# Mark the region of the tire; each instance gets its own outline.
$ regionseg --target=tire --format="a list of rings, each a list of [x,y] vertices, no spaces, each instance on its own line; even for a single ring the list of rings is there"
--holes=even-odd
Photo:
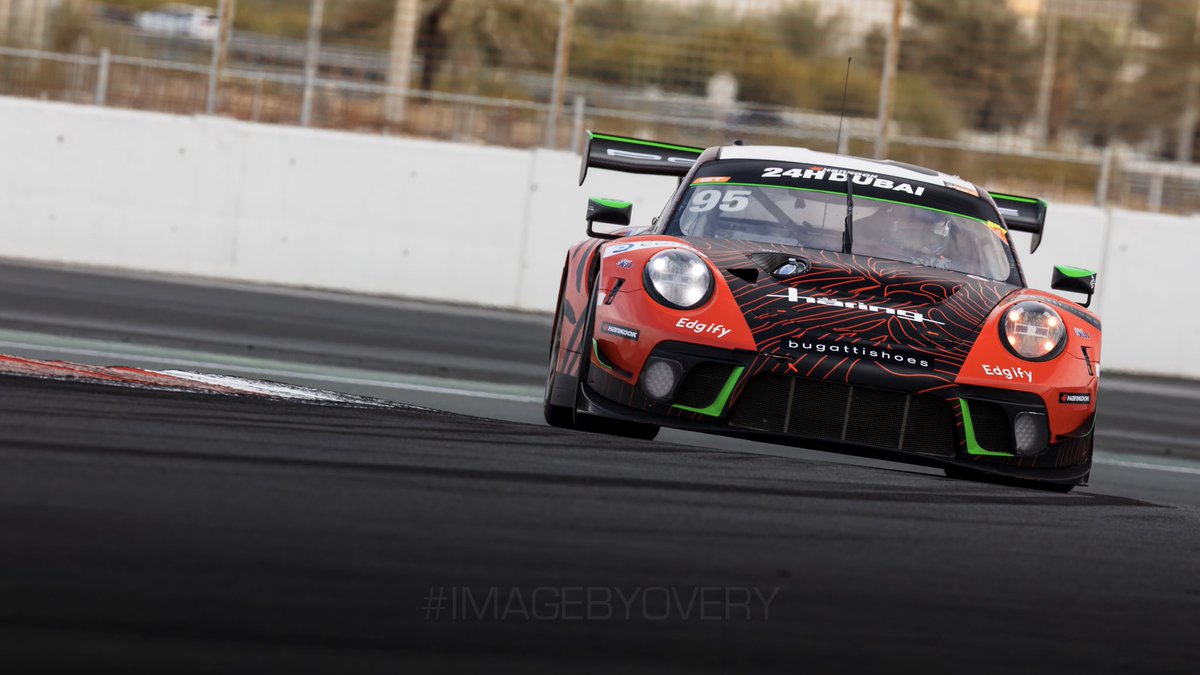
[[[555,405],[551,402],[551,394],[554,385],[556,373],[555,367],[558,360],[561,342],[561,330],[562,318],[561,309],[562,297],[560,289],[559,307],[556,312],[552,332],[549,354],[549,358],[544,395],[544,419],[551,426],[569,429],[577,429],[575,409],[571,407]]]
[[[556,375],[555,367],[561,349],[562,303],[562,294],[560,289],[559,307],[556,312],[551,339],[547,376],[544,395],[544,418],[549,425],[556,427],[643,440],[654,440],[661,428],[655,425],[610,418],[606,418],[578,413],[573,407],[555,405],[550,401]],[[581,365],[580,386],[585,379],[587,362],[586,358]],[[589,330],[591,319],[589,314]]]

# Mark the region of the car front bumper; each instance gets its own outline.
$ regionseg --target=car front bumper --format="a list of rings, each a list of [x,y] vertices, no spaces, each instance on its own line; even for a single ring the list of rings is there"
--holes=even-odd
[[[668,395],[654,399],[645,389],[605,365],[602,353],[588,370],[578,407],[582,412],[691,430],[935,466],[958,466],[986,473],[1059,483],[1079,483],[1085,481],[1091,465],[1091,423],[1071,434],[1051,437],[1045,403],[1037,395],[1003,389],[952,385],[921,391],[903,377],[890,381],[856,381],[849,370],[845,378],[811,378],[771,355],[707,348],[679,342],[658,344],[647,361],[643,376],[653,361],[662,361],[675,373],[676,380]]]

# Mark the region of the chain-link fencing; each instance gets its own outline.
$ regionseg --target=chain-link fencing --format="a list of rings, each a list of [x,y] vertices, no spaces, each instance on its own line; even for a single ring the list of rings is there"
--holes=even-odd
[[[791,144],[925,164],[993,187],[1056,199],[1188,212],[1200,210],[1200,168],[1195,165],[1200,87],[1200,0],[385,0],[211,0],[212,6],[162,5],[156,0],[0,0],[0,94],[189,114],[207,112],[249,120],[527,147],[538,145],[578,149],[585,127],[693,145],[745,142]]]

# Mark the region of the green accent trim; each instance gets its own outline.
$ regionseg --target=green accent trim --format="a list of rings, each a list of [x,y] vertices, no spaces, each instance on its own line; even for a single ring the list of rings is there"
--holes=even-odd
[[[597,361],[601,366],[608,370],[613,370],[613,366],[607,363],[601,354],[598,347],[598,341],[593,338],[593,351]]]
[[[673,408],[704,415],[717,417],[722,414],[730,396],[744,371],[744,367],[735,367],[724,386],[712,404],[705,408],[695,408],[673,404]]]
[[[1061,273],[1066,276],[1074,278],[1084,278],[1092,276],[1096,274],[1096,272],[1082,268],[1079,268],[1067,266],[1056,265],[1055,268]]]
[[[593,138],[605,140],[659,148],[699,154],[703,153],[705,149],[684,146],[680,146],[649,141],[614,136],[594,133],[589,132],[589,138]]]
[[[1045,204],[1044,200],[1038,199],[1021,197],[992,192],[988,192],[995,199],[997,198],[1008,201],[1013,201],[1022,203],[1039,204]]]
[[[693,183],[690,187],[702,186],[715,187],[724,185],[746,187],[774,188],[826,194],[844,197],[847,193],[841,192],[792,186],[774,185],[754,183],[741,183],[730,182],[726,183]],[[856,193],[854,197],[855,201],[862,200],[895,204],[912,207],[968,219],[982,224],[988,221],[984,219],[926,206],[893,200],[863,196]]]
[[[968,454],[972,455],[981,456],[1011,457],[1015,455],[1010,453],[996,452],[989,451],[983,448],[978,443],[975,436],[969,406],[967,399],[958,399],[962,415],[964,432],[966,441]]]
[[[1078,438],[1086,438],[1090,436],[1094,433],[1095,429],[1096,421],[1096,417],[1094,413],[1092,417],[1092,422],[1087,432]],[[1095,396],[1093,396],[1093,401],[1095,400]]]
[[[631,202],[613,199],[601,198],[590,198],[590,201],[607,208],[622,209],[633,206]]]

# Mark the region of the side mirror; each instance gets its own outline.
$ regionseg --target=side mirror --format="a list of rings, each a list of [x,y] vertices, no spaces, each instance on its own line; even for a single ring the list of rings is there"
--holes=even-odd
[[[632,203],[619,200],[600,198],[590,198],[588,202],[587,217],[588,228],[587,233],[590,237],[609,239],[615,239],[621,236],[613,233],[599,232],[594,230],[593,226],[596,222],[622,226],[629,226],[631,222],[632,210]]]
[[[1052,289],[1083,294],[1087,296],[1086,302],[1080,304],[1086,308],[1090,305],[1095,289],[1097,273],[1086,269],[1058,265],[1054,269],[1051,284]]]

